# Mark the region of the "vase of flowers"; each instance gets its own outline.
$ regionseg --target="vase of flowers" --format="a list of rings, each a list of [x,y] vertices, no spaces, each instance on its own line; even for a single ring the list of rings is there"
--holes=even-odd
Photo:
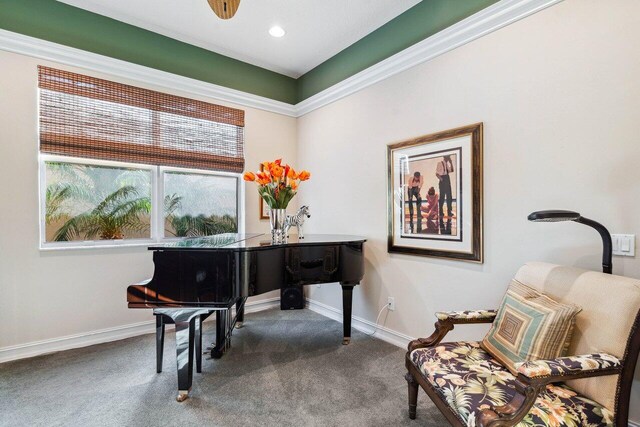
[[[256,182],[258,186],[258,192],[268,206],[272,239],[273,243],[283,243],[286,239],[286,209],[289,203],[297,193],[299,183],[310,179],[310,173],[305,170],[297,172],[288,164],[282,164],[282,159],[278,159],[272,162],[263,162],[261,165],[262,170],[254,173],[248,171],[244,173],[244,181]]]

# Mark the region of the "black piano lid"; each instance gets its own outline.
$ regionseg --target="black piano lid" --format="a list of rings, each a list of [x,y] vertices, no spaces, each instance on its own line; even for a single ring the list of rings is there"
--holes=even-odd
[[[271,240],[271,235],[267,233],[262,234],[256,233],[248,233],[244,234],[236,233],[227,233],[218,235],[190,238],[182,238],[179,240],[151,246],[147,249],[156,251],[175,250],[236,250],[240,251],[247,250],[257,250],[288,246],[324,245],[335,244],[362,243],[366,241],[366,237],[347,235],[313,234],[305,234],[304,239],[299,239],[297,235],[290,235],[287,242],[283,244],[273,244]]]

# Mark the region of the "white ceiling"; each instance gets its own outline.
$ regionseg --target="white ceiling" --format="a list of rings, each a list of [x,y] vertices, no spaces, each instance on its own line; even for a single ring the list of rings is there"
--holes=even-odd
[[[183,41],[221,54],[293,77],[299,77],[419,2],[421,0],[242,0],[239,9],[234,18],[225,21],[218,18],[204,0],[57,0],[65,3],[103,15]],[[285,29],[286,35],[280,39],[269,36],[268,31],[272,25],[279,25]]]

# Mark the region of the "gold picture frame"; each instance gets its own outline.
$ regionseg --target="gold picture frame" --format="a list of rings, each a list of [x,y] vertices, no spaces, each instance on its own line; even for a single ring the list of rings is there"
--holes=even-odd
[[[483,123],[478,123],[387,145],[388,177],[388,252],[459,260],[483,263]]]

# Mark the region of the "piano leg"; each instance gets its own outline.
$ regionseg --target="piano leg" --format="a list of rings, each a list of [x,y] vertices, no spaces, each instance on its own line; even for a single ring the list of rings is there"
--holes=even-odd
[[[214,348],[211,350],[211,354],[212,358],[217,359],[221,358],[224,353],[226,345],[227,325],[226,326],[227,314],[226,310],[217,310],[216,313],[216,340]]]
[[[350,285],[342,284],[343,308],[343,327],[344,331],[343,336],[343,345],[349,345],[351,338],[351,328],[352,306],[352,292],[355,285]]]
[[[161,373],[163,364],[163,355],[164,341],[165,327],[164,318],[162,314],[156,314],[156,349],[157,373]]]
[[[244,315],[245,307],[244,307],[247,299],[245,296],[244,298],[240,298],[236,303],[236,329],[239,329],[243,327]]]

